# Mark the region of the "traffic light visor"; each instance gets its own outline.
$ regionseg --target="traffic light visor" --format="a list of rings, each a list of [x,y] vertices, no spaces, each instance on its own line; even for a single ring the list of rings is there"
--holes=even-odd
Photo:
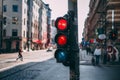
[[[60,17],[56,19],[55,25],[58,30],[62,30],[63,31],[67,29],[68,23],[66,19],[62,17]]]

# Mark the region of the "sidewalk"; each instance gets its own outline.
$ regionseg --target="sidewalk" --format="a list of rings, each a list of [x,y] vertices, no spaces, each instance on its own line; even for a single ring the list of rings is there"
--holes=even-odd
[[[80,50],[79,56],[80,58],[80,64],[83,65],[83,64],[87,65],[91,65],[91,61],[92,57],[91,55],[87,55],[86,50]]]
[[[49,59],[53,57],[53,52],[47,52],[46,54],[46,50],[40,50],[36,51],[24,52],[22,53],[23,55],[24,60],[23,58],[24,61],[19,61],[21,60],[16,61],[17,56],[18,58],[18,53],[8,53],[0,54],[0,71],[2,71],[13,67],[19,65],[31,62],[39,62]]]
[[[80,50],[80,65],[92,65],[91,61],[92,57],[92,54],[87,55],[86,50]],[[120,62],[108,62],[105,64],[104,65],[101,59],[100,61],[100,65],[103,66],[120,66]]]

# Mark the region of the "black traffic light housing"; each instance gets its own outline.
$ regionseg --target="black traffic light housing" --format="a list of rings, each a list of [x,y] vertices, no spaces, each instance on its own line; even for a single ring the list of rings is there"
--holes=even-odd
[[[57,29],[57,33],[55,37],[55,41],[57,45],[57,50],[55,52],[54,57],[55,57],[57,62],[61,63],[65,66],[68,66],[75,65],[75,60],[78,60],[77,53],[79,53],[78,40],[78,32],[77,25],[75,25],[74,16],[74,12],[72,11],[68,11],[68,14],[66,14],[62,17],[58,17],[55,22],[55,26]]]
[[[114,41],[115,40],[118,38],[118,33],[117,29],[112,29],[109,33],[109,39]]]
[[[69,52],[68,50],[70,49],[68,49],[69,45],[69,24],[68,15],[67,14],[63,17],[58,17],[55,22],[55,26],[57,29],[57,33],[55,37],[55,41],[57,45],[57,50],[55,52],[54,58],[55,57],[57,62],[59,63],[63,63],[63,65],[68,66],[69,64],[68,56]]]

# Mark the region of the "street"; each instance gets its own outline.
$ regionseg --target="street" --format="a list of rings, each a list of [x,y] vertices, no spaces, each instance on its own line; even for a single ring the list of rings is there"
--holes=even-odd
[[[43,51],[38,51],[34,52],[35,55],[31,55],[33,52],[28,53],[24,54],[24,62],[19,61],[17,62],[13,62],[15,61],[11,62],[14,63],[14,66],[9,68],[3,69],[5,68],[1,67],[0,76],[0,80],[69,80],[69,67],[66,67],[64,66],[60,63],[56,63],[56,61],[53,57],[53,55],[54,51],[50,52],[46,52],[45,50]],[[94,66],[89,63],[89,65],[84,63],[79,66],[80,68],[80,80],[120,80],[119,73],[120,75],[120,66],[118,65],[108,65]],[[12,56],[10,57],[15,59],[7,59],[8,56],[6,56],[7,62],[13,60],[17,59],[16,58],[15,56]],[[5,59],[1,59],[0,62],[6,64],[6,65],[10,63],[5,63]],[[83,59],[79,62],[85,62],[85,59]],[[87,58],[87,54],[86,57],[87,61],[91,58]],[[81,54],[84,54],[84,50],[83,53]]]
[[[67,68],[60,64],[57,64],[54,59],[50,59],[50,60],[43,62],[33,62],[29,63],[19,66],[13,68],[9,70],[5,71],[1,73],[0,72],[0,79],[1,80],[54,80],[58,79],[56,80],[61,80],[62,77],[63,79],[64,80],[69,80],[67,79],[69,74],[68,73],[68,68]],[[5,76],[1,76],[1,75],[3,75]],[[6,75],[3,74],[8,74]]]

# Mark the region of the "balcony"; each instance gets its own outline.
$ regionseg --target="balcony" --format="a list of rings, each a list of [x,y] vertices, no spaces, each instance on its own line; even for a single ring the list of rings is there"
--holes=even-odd
[[[114,21],[116,22],[120,22],[120,14],[119,16],[120,12],[120,9],[116,9],[118,10],[114,10]],[[112,22],[112,10],[108,10],[107,12],[107,16],[106,17],[108,22]]]
[[[109,1],[107,4],[107,6],[109,9],[118,8],[120,7],[120,1]]]

